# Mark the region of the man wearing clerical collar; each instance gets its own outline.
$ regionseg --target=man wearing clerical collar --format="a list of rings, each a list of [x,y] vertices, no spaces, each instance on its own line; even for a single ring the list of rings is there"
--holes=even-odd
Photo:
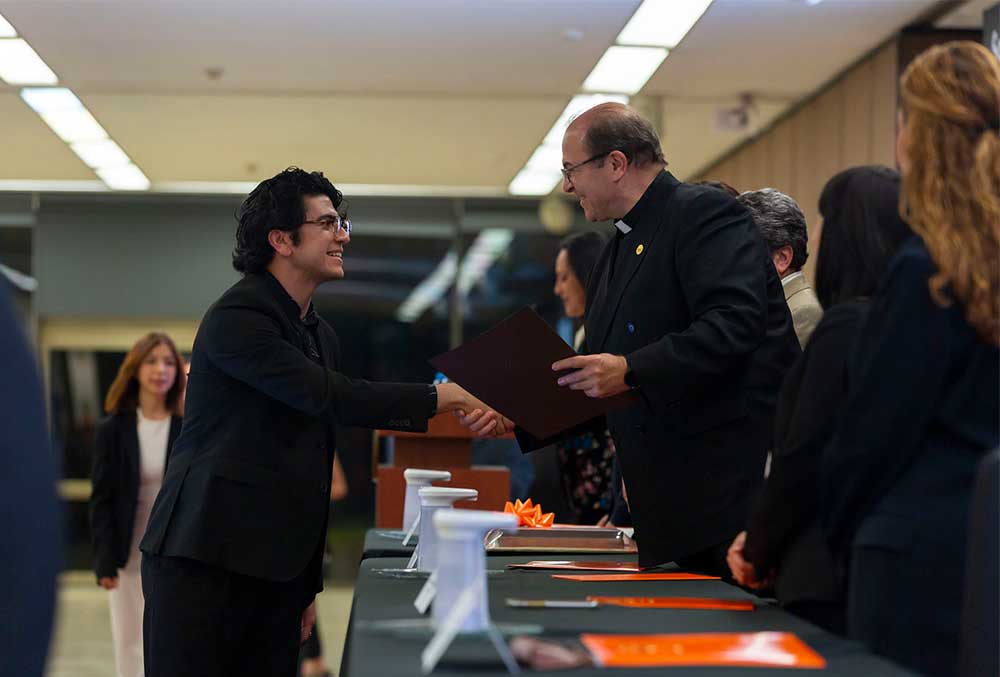
[[[602,104],[583,113],[568,126],[563,143],[563,190],[576,197],[589,221],[613,221],[612,237],[591,275],[587,295],[585,353],[553,364],[560,384],[595,397],[608,397],[632,388],[638,391],[640,404],[606,415],[614,439],[638,541],[640,565],[649,566],[675,561],[688,568],[728,576],[725,550],[745,524],[752,499],[761,482],[766,451],[770,448],[773,410],[781,378],[800,350],[777,275],[747,210],[728,195],[713,188],[682,183],[668,172],[655,128],[634,110],[620,104]],[[553,441],[537,440],[518,428],[516,432],[525,451]]]

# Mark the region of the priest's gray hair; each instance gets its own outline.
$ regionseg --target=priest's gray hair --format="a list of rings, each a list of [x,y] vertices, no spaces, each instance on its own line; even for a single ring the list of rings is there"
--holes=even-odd
[[[808,258],[807,246],[808,238],[806,219],[800,207],[793,198],[773,188],[765,188],[758,190],[744,192],[736,199],[749,210],[757,227],[767,244],[769,251],[773,252],[785,246],[792,247],[793,257],[790,266],[791,271],[800,270]]]

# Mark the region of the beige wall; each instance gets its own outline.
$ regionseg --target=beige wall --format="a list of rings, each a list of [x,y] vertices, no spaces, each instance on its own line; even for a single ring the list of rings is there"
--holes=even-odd
[[[894,147],[898,45],[893,39],[844,73],[808,101],[761,134],[691,180],[712,179],[725,181],[741,191],[772,187],[791,195],[803,208],[810,231],[810,258],[805,272],[811,277],[818,243],[818,199],[824,183],[837,172],[851,166],[870,164],[894,165]]]

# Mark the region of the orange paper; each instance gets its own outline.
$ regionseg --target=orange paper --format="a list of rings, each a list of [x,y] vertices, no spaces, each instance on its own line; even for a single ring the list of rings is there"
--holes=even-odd
[[[613,597],[587,596],[587,601],[595,601],[602,605],[609,605],[636,608],[700,609],[742,611],[753,611],[755,607],[752,601],[746,600],[731,600],[708,598],[686,597]]]
[[[579,575],[573,574],[553,574],[551,578],[564,580],[605,582],[620,581],[658,581],[707,580],[720,580],[720,577],[680,572],[674,573],[643,573]]]
[[[794,634],[782,632],[759,632],[753,633],[658,634],[638,635],[610,635],[588,634],[581,635],[581,640],[600,667],[733,666],[823,669],[827,662]]]
[[[641,568],[636,563],[628,562],[579,561],[531,561],[520,564],[508,564],[508,568],[540,569],[547,570],[606,571],[631,572],[640,572]]]

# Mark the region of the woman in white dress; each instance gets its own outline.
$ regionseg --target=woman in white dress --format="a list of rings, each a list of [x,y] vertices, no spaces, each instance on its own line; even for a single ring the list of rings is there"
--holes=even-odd
[[[138,544],[145,530],[151,508],[161,485],[172,445],[180,431],[183,396],[186,380],[180,356],[172,340],[163,333],[150,333],[138,341],[127,354],[105,399],[105,408],[109,416],[97,427],[96,452],[92,474],[93,489],[90,504],[90,521],[98,584],[109,591],[112,629],[118,677],[142,677],[144,673],[142,635],[143,601]]]

